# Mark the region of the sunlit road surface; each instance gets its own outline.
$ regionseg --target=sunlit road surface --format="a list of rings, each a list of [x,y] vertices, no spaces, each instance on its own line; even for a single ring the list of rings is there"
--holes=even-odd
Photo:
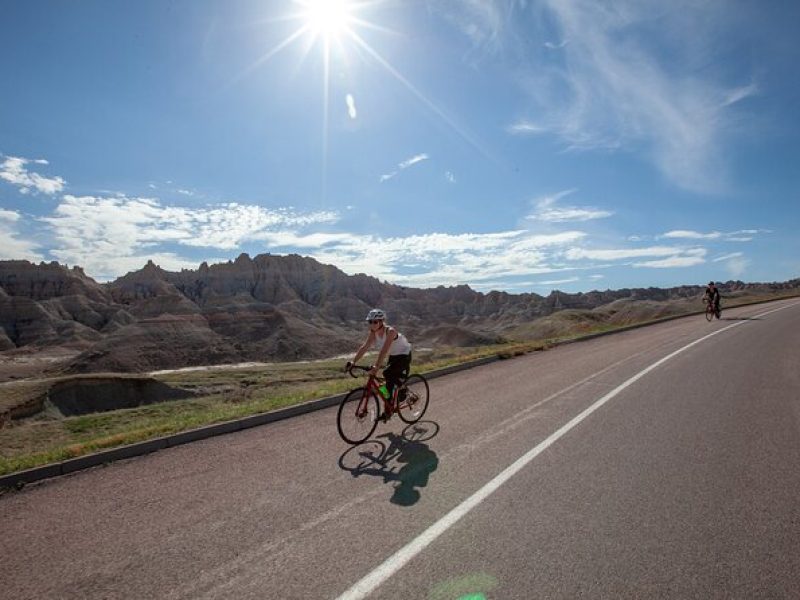
[[[378,428],[372,442],[351,449],[338,438],[333,409],[160,452],[40,484],[0,498],[0,595],[4,598],[412,598],[449,599],[512,598],[799,598],[800,582],[800,301],[790,300],[724,311],[722,320],[709,323],[700,315],[558,348],[432,380],[432,403],[421,424],[407,428],[396,418]]]

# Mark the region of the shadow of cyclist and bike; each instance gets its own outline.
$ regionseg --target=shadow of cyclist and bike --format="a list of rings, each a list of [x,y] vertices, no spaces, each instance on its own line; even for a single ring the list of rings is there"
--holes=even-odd
[[[339,459],[340,468],[349,472],[355,478],[363,475],[382,478],[385,483],[393,482],[395,489],[389,502],[402,506],[411,506],[419,500],[421,495],[418,489],[426,486],[430,476],[438,467],[438,456],[425,442],[438,435],[439,425],[432,421],[421,421],[407,426],[400,434],[389,432],[348,449]]]

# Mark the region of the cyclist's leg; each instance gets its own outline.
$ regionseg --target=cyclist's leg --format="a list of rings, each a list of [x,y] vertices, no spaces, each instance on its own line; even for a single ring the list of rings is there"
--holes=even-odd
[[[390,355],[387,366],[383,373],[386,383],[387,388],[390,393],[390,397],[392,397],[397,386],[407,377],[410,370],[411,354],[403,355]]]

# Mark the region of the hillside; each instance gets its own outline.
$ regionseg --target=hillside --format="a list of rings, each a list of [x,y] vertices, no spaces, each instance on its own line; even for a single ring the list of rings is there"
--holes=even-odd
[[[201,264],[198,269],[169,272],[151,263],[108,284],[96,283],[78,267],[68,268],[57,263],[32,264],[26,261],[0,261],[0,357],[5,368],[0,373],[0,380],[20,378],[47,365],[47,370],[65,372],[135,372],[191,366],[256,361],[289,361],[320,358],[352,351],[364,334],[363,319],[370,307],[379,306],[387,311],[392,323],[403,329],[417,346],[477,346],[510,340],[541,339],[572,329],[579,331],[598,324],[614,326],[697,309],[702,286],[612,290],[573,294],[555,291],[545,298],[535,294],[479,293],[466,286],[419,289],[386,284],[364,274],[352,275],[304,256],[241,255],[234,261],[213,265]],[[791,292],[800,289],[800,279],[784,283],[748,284],[736,281],[720,285],[723,297]]]

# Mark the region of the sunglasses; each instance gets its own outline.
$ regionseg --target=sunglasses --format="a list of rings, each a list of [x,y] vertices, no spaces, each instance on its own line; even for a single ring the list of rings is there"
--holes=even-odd
[[[371,320],[367,322],[371,325],[372,324],[377,324],[383,322],[380,320]]]

